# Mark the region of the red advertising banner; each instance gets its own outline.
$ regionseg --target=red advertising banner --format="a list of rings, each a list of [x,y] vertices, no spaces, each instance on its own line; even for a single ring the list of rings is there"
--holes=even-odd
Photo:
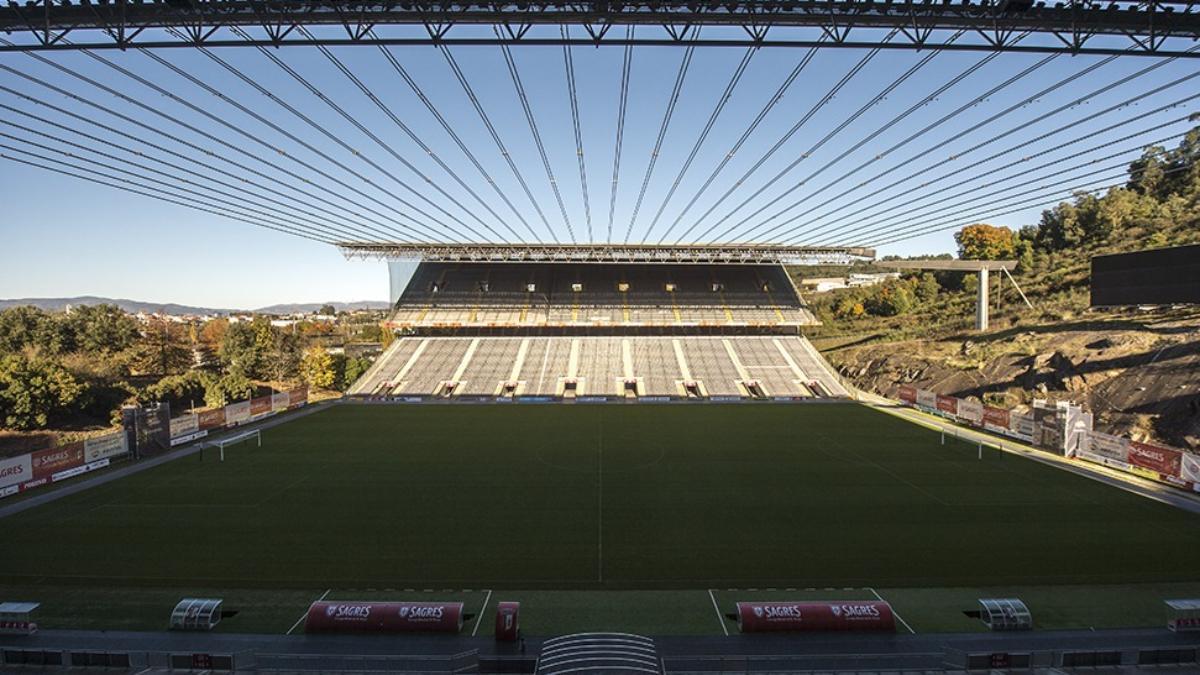
[[[937,409],[942,412],[952,415],[957,415],[958,407],[958,399],[954,397],[939,395],[937,395],[936,400]]]
[[[307,403],[308,395],[308,391],[307,387],[299,387],[288,392],[289,401],[288,406],[290,408],[294,408],[299,407]]]
[[[50,477],[56,473],[82,465],[84,461],[84,443],[76,443],[71,445],[35,452],[31,454],[32,473],[34,480],[38,480]]]
[[[250,401],[250,414],[252,417],[257,416],[271,412],[272,408],[272,399],[269,395],[265,397],[255,398]]]
[[[224,408],[217,408],[217,409],[201,411],[198,415],[198,427],[202,430],[206,430],[225,426],[226,420]]]
[[[1179,477],[1181,473],[1182,454],[1175,450],[1151,445],[1134,441],[1129,442],[1128,461],[1131,465],[1148,469],[1163,475]]]
[[[305,632],[379,632],[386,633],[409,632],[460,632],[463,622],[463,603],[453,602],[332,602],[322,601],[311,604],[305,618]]]
[[[998,427],[1005,430],[1009,429],[1010,423],[1008,410],[988,406],[984,406],[983,418],[984,424]]]
[[[805,631],[895,631],[894,614],[889,604],[882,601],[852,601],[848,602],[737,602],[737,613],[739,630],[744,633],[753,632]]]
[[[898,395],[900,400],[911,405],[915,405],[917,401],[917,390],[915,387],[908,385],[900,385]]]

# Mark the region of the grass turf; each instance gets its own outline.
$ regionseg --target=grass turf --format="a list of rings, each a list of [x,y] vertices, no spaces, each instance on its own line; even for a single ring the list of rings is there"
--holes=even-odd
[[[6,599],[46,599],[49,624],[112,625],[112,606],[131,605],[125,627],[159,627],[176,598],[198,588],[253,608],[236,619],[237,629],[283,632],[325,588],[335,597],[367,599],[386,589],[470,589],[468,606],[482,603],[481,588],[525,602],[525,623],[530,632],[615,628],[694,633],[720,631],[707,588],[875,587],[921,630],[969,630],[960,618],[983,587],[1017,589],[1046,598],[1051,625],[1144,625],[1166,589],[1198,589],[1194,551],[1200,550],[1200,518],[1049,467],[987,450],[979,462],[974,445],[938,442],[938,434],[854,404],[681,406],[341,406],[264,432],[262,449],[249,444],[229,448],[225,463],[190,457],[0,520],[0,589]],[[1115,598],[1156,597],[1134,617],[1058,615],[1109,593]],[[661,613],[622,619],[630,606],[661,607]]]

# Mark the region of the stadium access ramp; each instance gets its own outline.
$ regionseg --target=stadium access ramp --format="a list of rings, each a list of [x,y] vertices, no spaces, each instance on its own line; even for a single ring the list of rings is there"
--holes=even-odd
[[[639,635],[620,633],[580,633],[548,639],[543,643],[536,667],[536,675],[594,675],[614,673],[644,673],[659,675],[663,674],[662,663],[653,639]]]

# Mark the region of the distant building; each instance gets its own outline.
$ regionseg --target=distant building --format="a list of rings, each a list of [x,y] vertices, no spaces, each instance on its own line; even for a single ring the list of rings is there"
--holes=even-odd
[[[885,272],[883,273],[853,273],[845,277],[837,277],[805,278],[801,280],[801,286],[803,290],[813,293],[823,293],[838,289],[866,287],[877,285],[900,277],[900,272]]]
[[[881,273],[864,274],[860,273],[850,274],[847,280],[848,287],[867,287],[881,284],[891,280],[899,279],[901,275],[900,272],[885,272]]]

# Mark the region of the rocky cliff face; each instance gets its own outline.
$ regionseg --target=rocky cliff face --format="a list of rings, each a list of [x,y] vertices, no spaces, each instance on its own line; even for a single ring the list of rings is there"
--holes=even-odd
[[[1009,406],[1028,403],[1034,398],[1079,401],[1095,413],[1097,429],[1200,451],[1200,319],[1193,317],[1174,318],[1149,322],[1121,320],[1084,322],[1017,328],[979,335],[829,348],[824,354],[842,375],[861,388],[894,397],[899,384],[911,384],[947,395],[978,398],[988,403]]]

